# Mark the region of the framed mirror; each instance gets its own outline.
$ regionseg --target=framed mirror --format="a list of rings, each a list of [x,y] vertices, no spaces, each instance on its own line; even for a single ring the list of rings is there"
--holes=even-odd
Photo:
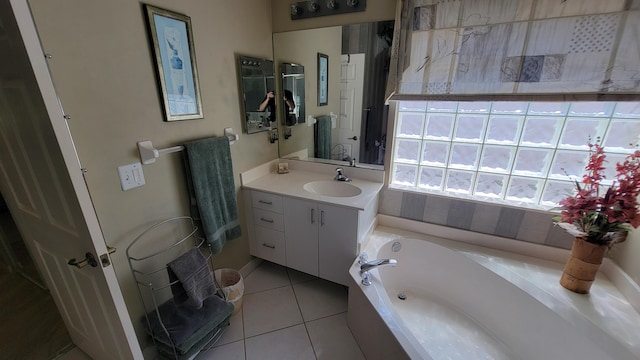
[[[301,122],[307,121],[309,116],[315,118],[306,125],[280,129],[282,133],[279,142],[279,156],[311,161],[317,161],[348,166],[352,164],[377,168],[383,167],[388,115],[388,106],[384,106],[384,94],[388,77],[391,41],[393,34],[394,21],[364,23],[277,33],[273,35],[275,63],[292,62],[305,66],[306,86],[305,90],[306,100],[305,104],[296,103],[296,106],[304,105],[305,115]],[[328,117],[334,115],[331,132],[330,159],[315,159],[314,147],[317,142],[314,122],[318,119]],[[327,98],[323,98],[319,89],[322,67],[317,65],[319,52],[326,61]]]
[[[305,123],[305,83],[304,66],[298,64],[286,63],[281,63],[282,96],[282,104],[284,125],[289,126],[293,126],[299,123]]]
[[[273,61],[241,55],[238,58],[238,63],[240,75],[240,85],[241,89],[245,131],[249,134],[268,131],[273,127],[275,127],[277,114],[276,109],[275,83]]]

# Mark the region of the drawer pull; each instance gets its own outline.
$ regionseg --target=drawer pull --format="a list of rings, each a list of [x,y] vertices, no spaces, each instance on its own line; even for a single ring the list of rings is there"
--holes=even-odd
[[[273,203],[270,201],[260,200],[257,202],[268,205],[272,205]]]
[[[314,224],[315,222],[315,209],[311,209],[311,224]]]
[[[274,220],[262,218],[260,218],[261,221],[269,223],[274,223]]]
[[[275,249],[276,247],[276,246],[271,244],[263,243],[262,245],[265,247],[272,249]]]

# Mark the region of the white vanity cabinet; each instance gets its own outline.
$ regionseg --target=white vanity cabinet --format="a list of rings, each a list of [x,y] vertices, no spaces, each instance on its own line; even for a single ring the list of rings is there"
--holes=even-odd
[[[283,195],[278,195],[250,189],[246,196],[250,243],[250,253],[255,256],[273,262],[347,286],[349,277],[348,270],[358,253],[358,244],[372,228],[377,210],[377,196],[365,210],[344,206],[335,205]]]
[[[281,265],[286,266],[284,227],[283,206],[283,197],[278,195],[256,191],[250,191],[247,195],[247,202],[248,216],[250,244],[250,253],[255,256]]]
[[[348,270],[357,254],[357,246],[358,210],[288,197],[284,197],[285,243],[287,266],[294,269],[317,276],[321,278],[346,285],[348,278]]]

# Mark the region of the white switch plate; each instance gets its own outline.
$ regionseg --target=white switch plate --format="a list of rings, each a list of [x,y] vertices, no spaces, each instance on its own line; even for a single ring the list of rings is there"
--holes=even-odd
[[[120,166],[118,168],[118,173],[120,178],[122,190],[125,191],[137,187],[144,185],[145,181],[141,163],[136,163]]]

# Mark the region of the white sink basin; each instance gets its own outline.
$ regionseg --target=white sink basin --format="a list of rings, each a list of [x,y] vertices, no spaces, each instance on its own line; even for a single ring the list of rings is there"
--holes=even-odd
[[[358,187],[347,182],[335,181],[314,181],[306,183],[303,187],[308,192],[320,195],[336,197],[352,197],[361,194],[362,190]]]

